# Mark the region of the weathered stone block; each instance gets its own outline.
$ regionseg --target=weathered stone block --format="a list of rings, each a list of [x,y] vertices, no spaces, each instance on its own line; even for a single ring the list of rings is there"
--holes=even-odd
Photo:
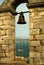
[[[9,16],[2,16],[4,17],[0,17],[1,20],[11,19],[11,17]]]
[[[0,26],[3,24],[1,19],[0,22]]]
[[[10,58],[1,58],[1,62],[6,63],[4,62],[8,63],[12,61]]]
[[[41,46],[41,51],[44,51],[44,46]]]
[[[44,52],[41,53],[41,58],[43,58],[44,60]]]
[[[40,58],[40,53],[38,52],[32,52],[31,50],[30,55],[30,57],[36,57]]]
[[[34,12],[30,13],[30,16],[33,17],[34,16]]]
[[[0,30],[0,36],[4,36],[5,34],[5,30]]]
[[[41,29],[42,27],[44,30],[44,22],[40,22],[39,24]]]
[[[40,40],[41,47],[42,46],[44,46],[44,40]]]
[[[40,58],[36,57],[34,57],[33,60],[33,64],[38,65],[40,64]]]
[[[44,34],[40,34],[42,35],[38,35],[34,36],[36,37],[36,39],[40,40],[44,40]]]
[[[33,35],[30,35],[30,40],[33,40]]]
[[[12,25],[15,26],[15,22],[14,22],[15,21],[14,18],[12,20],[10,20],[10,25]],[[13,21],[11,22],[11,21]]]
[[[44,29],[44,22],[41,22],[37,21],[39,22],[30,23],[30,28],[40,28]]]
[[[9,25],[2,25],[4,26],[0,26],[0,30],[9,29],[12,27]]]
[[[6,52],[6,57],[8,57],[9,59],[10,55],[9,52]]]
[[[42,12],[39,12],[39,16],[44,15],[44,11],[40,11]],[[41,8],[41,10],[42,10],[42,9]]]
[[[36,52],[40,52],[40,46],[33,46],[33,51]]]
[[[7,29],[6,31],[6,35],[15,35],[14,31],[16,30],[13,29]]]
[[[30,46],[40,46],[40,41],[30,41]]]
[[[39,19],[34,19],[30,17],[29,21],[30,19],[30,23],[33,23],[40,22],[41,20],[40,16]]]
[[[14,26],[15,24],[14,19],[11,20],[10,18],[9,20],[7,19],[3,21],[4,26],[5,25],[9,25],[9,24]],[[12,21],[12,22],[11,23],[11,21]]]
[[[14,30],[14,26],[10,26],[12,27],[10,28]]]
[[[9,25],[11,20],[4,20],[3,23],[3,25]]]
[[[3,37],[4,36],[0,37],[0,44],[10,44],[10,38],[5,36]]]
[[[30,64],[34,65],[33,64],[33,59],[34,58],[30,57]]]
[[[40,52],[41,51],[41,47],[39,46],[31,46],[29,47],[30,51],[36,52]],[[30,53],[29,52],[29,54],[30,54]]]
[[[39,34],[40,33],[40,29],[30,29],[30,34]]]
[[[4,52],[0,52],[0,58],[4,58],[5,57],[5,53]]]
[[[41,33],[44,34],[44,29],[42,29]]]
[[[30,28],[33,28],[34,23],[31,23],[29,24]]]
[[[5,31],[6,35],[10,35],[10,29],[6,29]]]
[[[44,59],[42,57],[40,62],[42,62],[40,64],[44,65]]]
[[[4,50],[8,50],[9,49],[9,45],[2,45],[2,49]]]

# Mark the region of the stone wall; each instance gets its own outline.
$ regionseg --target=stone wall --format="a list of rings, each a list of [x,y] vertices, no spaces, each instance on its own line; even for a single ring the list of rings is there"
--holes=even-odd
[[[29,3],[33,3],[40,2],[44,2],[44,0],[28,0]]]
[[[29,52],[30,56],[30,64],[32,65],[36,64],[34,65],[42,65],[43,64],[44,65],[44,8],[43,7],[41,8],[37,7],[39,8],[31,8],[29,9],[30,13],[29,17],[30,15],[29,20],[30,18],[29,22],[30,30],[29,28],[30,32],[29,30],[30,34],[30,54]]]
[[[30,47],[29,54],[30,65],[44,65],[44,8],[43,7],[39,8],[40,7],[36,8],[30,8],[29,11],[30,12],[29,17],[29,26],[30,30],[29,28],[30,35],[29,39],[30,37],[29,44],[30,42],[29,47],[30,45],[29,49]],[[4,13],[0,13],[0,62],[7,62],[5,63],[9,62],[8,63],[15,61],[14,59],[15,57],[15,20],[14,15],[11,14],[13,13],[7,12],[2,12]],[[22,63],[21,65],[23,65]],[[28,65],[27,63],[26,65]]]
[[[15,32],[14,34],[15,30],[14,28],[15,28],[14,18],[15,19],[13,15],[11,14],[13,13],[7,12],[3,12],[5,13],[0,13],[0,62],[9,62],[14,61],[14,59],[15,51],[14,53],[15,47],[15,43],[14,45],[15,41]]]

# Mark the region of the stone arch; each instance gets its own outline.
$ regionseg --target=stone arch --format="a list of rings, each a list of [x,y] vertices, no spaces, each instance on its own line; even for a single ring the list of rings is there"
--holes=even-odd
[[[13,8],[16,9],[17,6],[22,3],[28,3],[28,0],[19,0],[21,1],[17,0],[15,0],[11,3]],[[14,6],[15,4],[15,8]]]
[[[28,6],[30,8],[30,12],[32,13],[30,14],[30,64],[32,65],[32,64],[39,64],[40,65],[40,64],[44,64],[44,0],[34,0],[32,1],[32,0],[28,0],[29,3]],[[15,28],[15,25],[14,25],[14,15],[15,15],[15,9],[16,9],[17,5],[15,6],[15,4],[12,4],[13,3],[13,1],[16,1],[16,0],[5,0],[5,2],[0,6],[0,16],[1,18],[0,19],[1,21],[0,21],[0,29],[2,31],[0,35],[2,35],[0,37],[1,44],[0,47],[2,48],[0,50],[2,53],[0,54],[1,56],[0,56],[1,58],[0,58],[0,61],[2,61],[2,62],[8,62],[8,61],[11,62],[11,61],[14,61],[14,45],[13,42],[15,41],[11,39],[14,39],[14,35],[11,36],[12,33],[11,29]],[[8,57],[8,53],[7,54],[5,50],[6,50],[6,46],[8,50],[10,48],[11,50],[10,51],[12,51],[9,54],[11,54],[10,57]],[[18,4],[18,5],[23,2],[22,1],[24,2],[26,1],[27,2],[27,0],[24,1],[24,0],[21,1],[19,0],[20,2]],[[8,29],[8,31],[6,31],[7,33],[5,34],[5,28],[7,28]],[[7,43],[7,45],[6,45],[6,42],[9,42],[9,44]],[[8,37],[6,37],[6,34],[8,35]],[[14,27],[11,26],[11,25],[14,25]],[[4,57],[2,57],[2,54],[3,54]],[[4,37],[1,37],[2,36],[4,35]],[[8,26],[8,23],[9,23],[9,26]],[[10,34],[10,37],[9,37],[9,34]],[[4,42],[4,45],[3,45],[3,42]],[[8,19],[8,21],[6,19]],[[6,40],[6,42],[4,40]],[[11,44],[13,45],[11,46]],[[8,46],[10,47],[8,48]],[[4,22],[4,23],[1,22]],[[1,50],[4,49],[4,50]],[[5,19],[5,18],[7,18]],[[11,19],[13,19],[11,20]],[[6,22],[7,21],[7,23]],[[4,26],[3,25],[4,24]],[[5,25],[7,25],[5,26]],[[34,32],[32,33],[32,32]],[[13,47],[11,48],[11,47]],[[32,51],[34,51],[32,52]],[[35,52],[37,52],[35,53]],[[14,15],[13,14],[14,14]],[[6,21],[5,20],[6,20]],[[4,32],[4,33],[3,32]],[[8,38],[9,37],[9,38]],[[12,38],[13,37],[13,38]],[[3,42],[2,42],[3,41]],[[12,42],[11,42],[12,41]],[[10,44],[10,45],[9,45]],[[8,46],[7,46],[8,45]],[[13,53],[12,53],[13,52]],[[7,55],[7,56],[6,56]]]
[[[23,25],[23,24],[21,24],[19,25],[19,24],[17,24],[18,18],[20,14],[18,15],[17,16],[16,19],[17,21],[15,21],[16,22],[15,24],[18,29],[17,30],[20,29],[21,30],[16,32],[17,36],[19,36],[19,38],[20,38],[21,35],[22,39],[20,40],[20,39],[18,39],[20,43],[21,42],[21,44],[19,44],[19,47],[20,47],[20,45],[22,46],[23,50],[25,50],[25,48],[23,48],[23,46],[22,46],[22,41],[24,43],[24,45],[26,44],[24,42],[27,41],[27,43],[26,43],[27,45],[29,45],[29,42],[28,41],[29,41],[29,12],[25,14],[23,13],[25,18],[26,24]],[[30,10],[28,10],[28,8],[26,7],[26,3],[22,3],[20,4],[16,8],[17,11],[20,8],[21,10],[16,12],[21,12],[22,11],[23,12],[23,11],[25,12]],[[21,60],[24,60],[27,59],[29,57],[29,52],[26,51],[24,51],[27,52],[28,57],[27,58],[23,56],[24,59],[22,59],[22,56],[20,57],[21,58]],[[24,10],[23,7],[22,8],[20,8],[22,5],[27,8]],[[29,49],[29,47],[28,46],[25,46],[26,47],[26,49]],[[25,38],[23,39],[24,36],[26,36],[27,38]],[[24,26],[28,28],[24,28]],[[26,54],[23,52],[24,55]],[[16,42],[17,42],[17,39],[16,39]],[[22,32],[23,30],[24,32]],[[17,45],[17,43],[15,43]],[[18,58],[20,58],[17,56]],[[26,16],[28,16],[26,17]],[[22,29],[24,29],[22,30]],[[19,33],[21,33],[19,34]],[[25,6],[24,5],[25,5]],[[20,7],[19,7],[20,6]],[[27,10],[26,9],[27,9]],[[21,26],[22,26],[22,27]],[[21,28],[20,27],[21,27]],[[25,30],[25,31],[24,30]],[[21,32],[20,32],[21,31]],[[18,33],[17,33],[18,32]],[[21,32],[22,32],[22,33]],[[24,33],[25,32],[25,33]],[[27,32],[27,33],[26,32]],[[22,33],[23,33],[23,34]],[[26,35],[25,35],[26,34]],[[23,39],[23,40],[22,39]],[[16,47],[17,48],[17,47]],[[28,48],[27,48],[28,47]]]

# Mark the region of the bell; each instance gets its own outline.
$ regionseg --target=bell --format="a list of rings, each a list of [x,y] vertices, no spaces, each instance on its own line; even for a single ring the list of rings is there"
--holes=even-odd
[[[19,24],[26,24],[24,16],[22,12],[21,11],[18,22],[16,23]]]

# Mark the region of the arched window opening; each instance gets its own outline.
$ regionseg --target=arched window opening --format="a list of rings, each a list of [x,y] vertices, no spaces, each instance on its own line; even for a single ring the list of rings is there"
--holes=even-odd
[[[27,13],[23,13],[26,23],[27,24],[17,24],[17,23],[19,19],[20,14],[16,15],[15,20],[15,26],[16,38],[16,59],[18,57],[22,58],[26,58],[25,59],[29,57],[29,41],[28,43],[29,39],[29,12]],[[24,3],[20,4],[16,9],[16,12],[20,13],[18,12],[24,12],[28,11],[28,9],[26,5],[26,3]]]

